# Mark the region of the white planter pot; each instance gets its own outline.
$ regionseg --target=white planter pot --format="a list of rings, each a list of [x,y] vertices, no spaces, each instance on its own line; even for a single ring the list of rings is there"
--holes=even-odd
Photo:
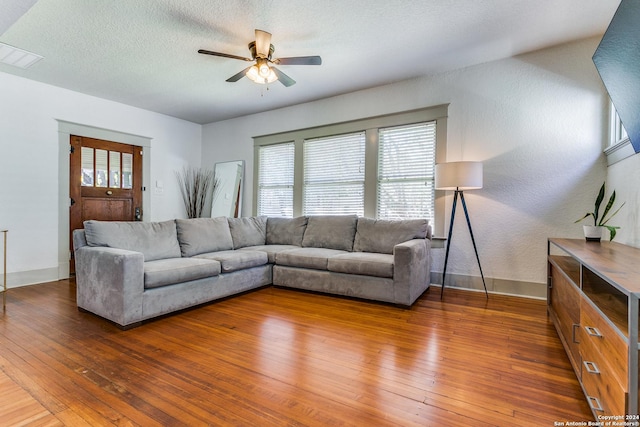
[[[585,239],[588,241],[598,242],[601,241],[603,231],[604,227],[600,226],[594,226],[584,225],[583,228]]]

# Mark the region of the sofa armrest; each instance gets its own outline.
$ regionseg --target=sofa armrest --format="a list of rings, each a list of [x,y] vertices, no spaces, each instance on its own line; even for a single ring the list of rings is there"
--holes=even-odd
[[[112,321],[123,327],[133,323],[141,322],[142,316],[142,296],[144,289],[144,258],[143,253],[113,248],[84,246],[75,250],[75,261],[77,292],[77,306]]]
[[[414,239],[394,246],[393,254],[394,256],[394,300],[398,304],[409,306],[429,287],[430,282],[431,256],[430,252],[431,242],[429,239]]]

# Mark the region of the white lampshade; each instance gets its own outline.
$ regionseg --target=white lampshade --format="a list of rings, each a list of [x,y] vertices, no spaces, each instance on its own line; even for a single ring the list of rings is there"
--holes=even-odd
[[[479,189],[483,187],[483,166],[481,162],[467,161],[454,162],[435,164],[435,189],[442,190],[460,190]]]

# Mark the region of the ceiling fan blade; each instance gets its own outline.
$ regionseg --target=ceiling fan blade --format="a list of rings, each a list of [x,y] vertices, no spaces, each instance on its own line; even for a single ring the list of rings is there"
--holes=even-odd
[[[247,71],[252,67],[250,66],[248,67],[236,74],[226,80],[228,82],[235,82],[237,81],[246,75]]]
[[[238,56],[230,54],[222,53],[201,49],[197,51],[199,52],[197,53],[228,58],[241,60],[246,61],[253,61],[252,59]]]
[[[302,57],[297,57],[279,58],[272,61],[274,63],[280,65],[322,65],[322,60],[320,56],[304,56]]]
[[[275,67],[271,67],[271,68],[274,72],[278,78],[279,81],[286,87],[292,86],[297,82],[276,68]]]
[[[271,44],[271,40],[272,34],[265,31],[256,29],[255,32],[255,37],[256,55],[257,57],[268,58]]]

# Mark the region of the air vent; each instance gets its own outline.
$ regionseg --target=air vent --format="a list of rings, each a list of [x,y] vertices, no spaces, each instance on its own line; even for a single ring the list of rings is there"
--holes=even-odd
[[[29,52],[0,42],[0,63],[3,63],[25,69],[28,68],[43,58],[42,56]]]

